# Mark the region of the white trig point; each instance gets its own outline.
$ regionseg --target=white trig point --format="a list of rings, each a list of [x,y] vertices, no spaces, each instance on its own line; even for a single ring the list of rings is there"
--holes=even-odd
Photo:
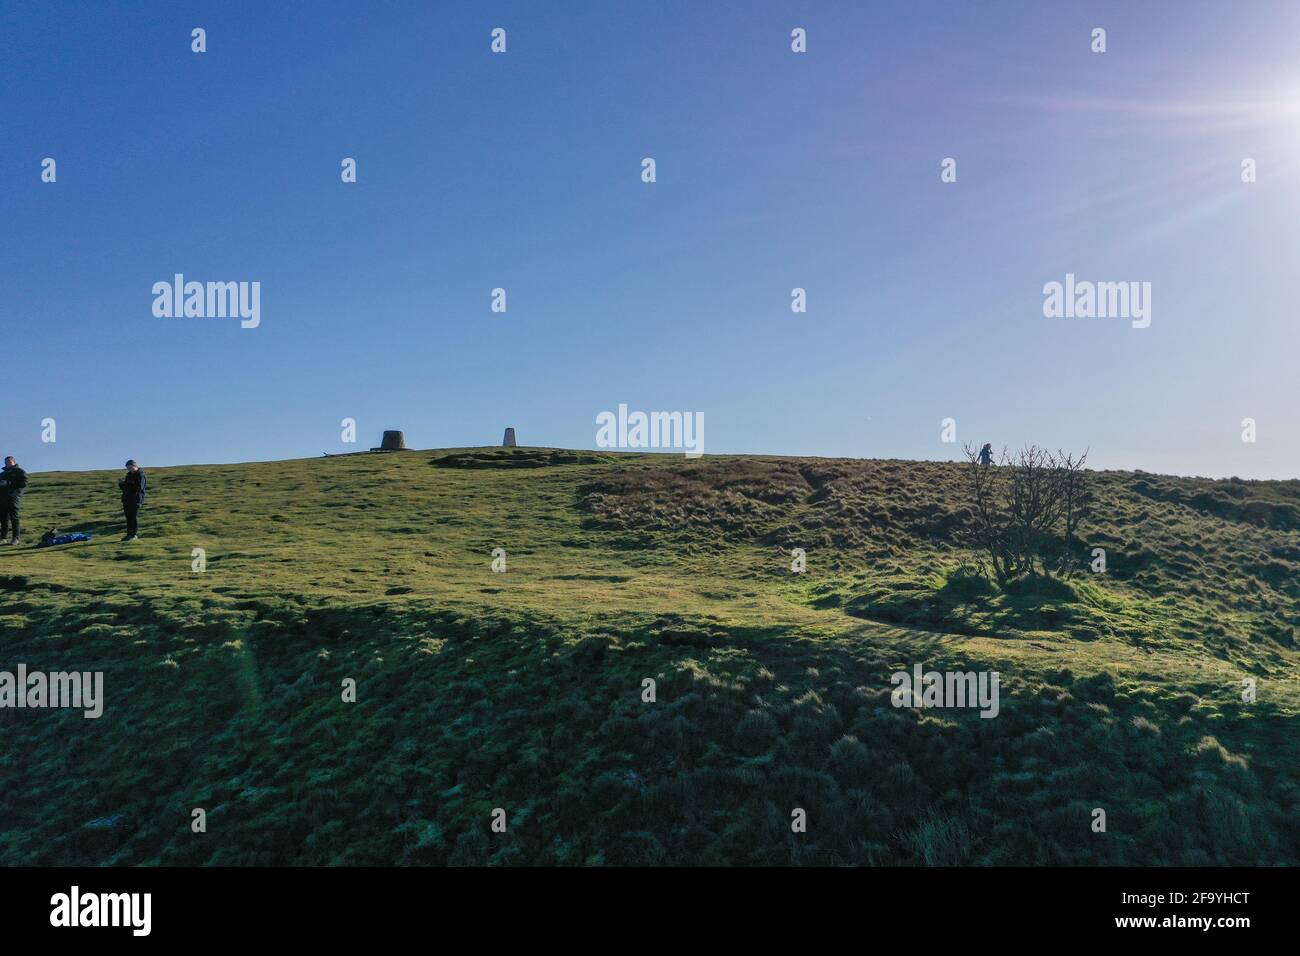
[[[512,426],[505,429],[503,440],[502,447],[516,447],[516,439],[515,430]]]

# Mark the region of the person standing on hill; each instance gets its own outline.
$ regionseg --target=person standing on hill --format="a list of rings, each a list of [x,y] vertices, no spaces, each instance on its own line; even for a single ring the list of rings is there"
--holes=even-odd
[[[981,449],[978,456],[979,463],[983,465],[992,465],[992,454],[991,443],[985,443]]]
[[[123,541],[133,541],[138,539],[138,513],[145,500],[146,490],[146,476],[134,459],[126,461],[127,474],[119,481],[123,509],[126,522],[126,532]]]
[[[18,545],[20,533],[20,521],[19,514],[23,495],[28,483],[27,473],[18,466],[16,460],[13,456],[5,458],[3,467],[0,471],[0,545]],[[12,540],[5,540],[10,532],[12,526]]]

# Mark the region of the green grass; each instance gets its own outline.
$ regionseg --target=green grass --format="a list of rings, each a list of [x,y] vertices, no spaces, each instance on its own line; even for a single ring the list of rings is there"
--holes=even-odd
[[[373,454],[258,464],[152,469],[140,541],[121,544],[115,473],[35,474],[23,511],[28,545],[0,553],[0,670],[104,670],[107,702],[99,721],[69,711],[0,711],[0,864],[1294,864],[1300,861],[1300,698],[1295,627],[1300,618],[1300,483],[1223,481],[1097,472],[1098,515],[1083,537],[1108,552],[1108,573],[995,587],[971,572],[957,464],[734,457],[700,459],[520,448]],[[1001,715],[891,707],[889,674],[919,662],[929,669],[998,670],[1002,681]],[[48,527],[95,532],[94,542],[40,551],[29,546]],[[207,809],[208,833],[190,832],[192,808]],[[807,573],[792,575],[790,549],[806,549]],[[490,831],[494,807],[507,810],[507,833]],[[790,831],[794,807],[807,810],[807,833]],[[507,573],[491,572],[493,548],[506,549]],[[1107,833],[1091,832],[1094,807],[1106,809]],[[343,679],[357,680],[358,702],[341,701]],[[207,571],[190,570],[194,547],[207,549]],[[1242,702],[1243,679],[1257,681],[1258,701]],[[656,680],[657,702],[642,703],[643,679]]]

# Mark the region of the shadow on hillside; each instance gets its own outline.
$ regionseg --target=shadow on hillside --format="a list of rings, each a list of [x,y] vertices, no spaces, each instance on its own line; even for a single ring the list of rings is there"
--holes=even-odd
[[[1150,629],[1140,613],[1086,582],[1034,575],[999,587],[981,575],[957,569],[940,582],[898,577],[866,579],[854,583],[832,582],[813,592],[810,603],[821,608],[838,608],[850,616],[941,634],[1030,640],[1043,632],[1056,632],[1085,642],[1109,636],[1145,636]]]
[[[600,613],[587,622],[404,603],[299,607],[287,599],[265,598],[206,610],[161,602],[31,603],[3,650],[12,660],[40,657],[46,669],[95,667],[106,671],[111,719],[93,728],[76,711],[50,712],[27,733],[0,736],[0,789],[11,797],[0,825],[0,864],[199,864],[892,865],[1267,865],[1300,860],[1295,826],[1298,720],[1268,703],[1241,705],[1226,688],[1166,685],[1058,668],[1007,673],[996,720],[959,706],[933,711],[893,706],[890,674],[920,662],[928,671],[993,669],[954,640],[867,621],[832,636],[774,625],[746,627],[699,615]],[[176,840],[175,808],[208,800],[240,819],[219,842]],[[482,819],[503,793],[545,794],[514,812],[528,823],[489,839]],[[817,839],[801,840],[790,829],[791,807],[805,808]],[[340,680],[358,675],[357,703],[339,706]],[[1090,829],[1095,807],[1106,808],[1112,839]],[[657,698],[644,698],[645,678],[657,681]]]

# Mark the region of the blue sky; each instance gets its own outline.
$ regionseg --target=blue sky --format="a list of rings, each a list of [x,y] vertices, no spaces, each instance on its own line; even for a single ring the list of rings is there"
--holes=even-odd
[[[511,424],[524,444],[594,447],[597,413],[618,408],[704,412],[707,452],[949,459],[960,447],[940,442],[942,418],[956,418],[958,441],[1089,449],[1093,466],[1216,476],[1300,476],[1300,329],[1295,290],[1300,223],[1300,7],[1287,3],[952,3],[6,3],[0,16],[0,320],[5,330],[0,442],[32,471],[265,459],[341,453],[340,420],[356,418],[361,448],[400,427],[416,448],[493,444]],[[261,282],[261,323],[153,316],[151,286],[180,272],[188,279]],[[1065,278],[1152,283],[1152,325],[1135,330],[1126,319],[1044,318],[1042,287]],[[791,288],[807,289],[808,312],[790,312]],[[808,30],[808,53],[790,52],[793,27]],[[507,29],[507,53],[489,52],[492,28]],[[357,159],[358,183],[340,182],[342,158]],[[507,289],[508,312],[489,311],[492,288]],[[1092,28],[1107,29],[1107,53],[1090,52]],[[42,158],[57,159],[57,183],[41,183]],[[207,53],[190,52],[192,28],[207,30]],[[939,181],[944,157],[957,159],[957,183]],[[1242,158],[1257,160],[1258,182],[1241,183]],[[657,183],[640,181],[645,156],[657,160]],[[41,442],[42,419],[57,421],[57,442]],[[1245,417],[1257,421],[1257,442],[1240,440]]]

